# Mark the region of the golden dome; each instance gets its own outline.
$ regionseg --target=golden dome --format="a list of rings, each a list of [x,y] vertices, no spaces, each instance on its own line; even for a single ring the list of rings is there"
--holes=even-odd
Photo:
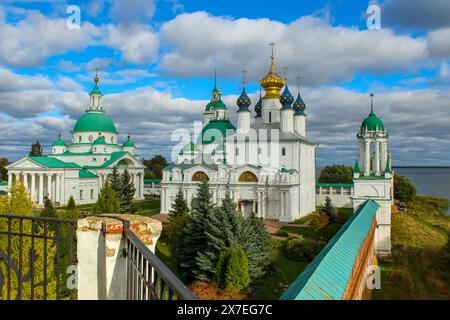
[[[260,81],[261,86],[265,89],[266,93],[263,99],[276,99],[280,97],[280,92],[283,87],[284,87],[285,83],[285,82],[276,71],[275,64],[275,60],[273,52],[272,51],[271,63],[271,67],[267,75],[261,80]]]

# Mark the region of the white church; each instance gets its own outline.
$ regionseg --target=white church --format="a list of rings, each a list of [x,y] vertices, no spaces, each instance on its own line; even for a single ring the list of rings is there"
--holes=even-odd
[[[125,168],[130,172],[136,190],[135,199],[144,199],[144,166],[136,155],[136,147],[129,137],[122,145],[118,140],[119,134],[113,121],[106,113],[101,101],[102,94],[98,86],[99,78],[95,77],[95,87],[90,91],[90,103],[85,112],[77,121],[72,131],[72,140],[68,143],[62,140],[60,134],[52,145],[51,153],[45,156],[27,156],[7,166],[8,174],[8,191],[14,181],[22,181],[25,187],[37,205],[42,206],[46,196],[57,205],[66,205],[72,196],[77,204],[87,204],[96,202],[100,191],[109,175],[116,165],[121,173]]]
[[[161,213],[168,213],[177,193],[181,189],[189,204],[195,195],[199,181],[208,180],[214,202],[219,202],[228,195],[238,204],[238,209],[244,214],[249,215],[253,213],[260,218],[290,222],[315,211],[315,168],[317,144],[307,138],[305,106],[299,91],[296,101],[290,92],[284,79],[276,71],[273,51],[269,73],[259,82],[266,92],[255,105],[255,119],[253,127],[251,122],[252,113],[249,109],[251,102],[245,90],[245,81],[243,81],[243,90],[237,101],[237,129],[229,120],[227,107],[221,98],[221,94],[215,85],[212,95],[203,115],[203,129],[196,139],[192,139],[180,152],[176,163],[164,169],[161,193]]]

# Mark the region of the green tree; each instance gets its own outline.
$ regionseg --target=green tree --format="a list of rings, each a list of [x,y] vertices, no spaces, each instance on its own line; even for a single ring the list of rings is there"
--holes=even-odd
[[[7,169],[4,167],[8,166],[9,162],[7,158],[1,157],[0,158],[0,181],[6,181],[7,179]]]
[[[75,211],[76,209],[76,204],[74,199],[73,196],[70,196],[67,207],[67,210],[71,211]]]
[[[122,184],[121,177],[119,173],[118,168],[119,167],[115,166],[114,165],[112,173],[108,176],[108,178],[111,184],[112,189],[116,192],[117,195],[120,195],[122,190]]]
[[[245,218],[236,209],[236,204],[227,196],[222,203],[221,207],[212,209],[209,219],[205,222],[203,231],[206,235],[207,239],[207,245],[205,249],[199,251],[196,260],[197,265],[199,269],[195,275],[198,280],[211,280],[215,278],[217,270],[217,264],[220,258],[220,253],[235,246],[239,246],[243,248],[248,259],[248,265],[250,270],[251,280],[257,279],[264,274],[265,268],[270,261],[271,253],[270,238],[266,230],[262,221],[254,216]]]
[[[335,223],[337,220],[337,214],[336,209],[332,203],[332,201],[330,197],[328,195],[325,199],[325,203],[321,205],[320,210],[320,212],[327,215],[331,223]]]
[[[51,200],[47,197],[45,197],[44,203],[44,207],[40,214],[41,217],[52,218],[56,218],[57,216],[56,211]]]
[[[353,169],[351,166],[339,165],[330,165],[332,166],[327,166],[323,168],[319,177],[318,182],[323,183],[344,183],[348,184],[353,182]]]
[[[162,177],[162,171],[168,164],[166,159],[161,155],[156,155],[156,156],[149,160],[144,160],[143,162],[146,167],[147,167],[146,178],[151,179],[161,179]]]
[[[121,187],[119,195],[120,203],[120,213],[135,213],[137,210],[136,206],[134,202],[134,198],[136,191],[136,189],[131,179],[131,175],[129,173],[127,169],[125,169],[121,176],[120,180],[121,184]]]
[[[394,197],[398,200],[406,203],[411,202],[415,199],[417,191],[416,188],[415,184],[408,178],[404,176],[396,175],[394,175]]]
[[[238,246],[221,251],[216,269],[215,282],[220,288],[229,290],[235,292],[240,292],[244,290],[249,286],[250,282],[248,261],[245,252],[242,247]]]
[[[189,212],[189,208],[181,190],[177,194],[177,195],[171,209],[169,213],[169,219],[167,224],[164,229],[168,244],[172,250],[174,253],[180,245],[180,241],[183,230],[185,228],[188,217]]]
[[[177,250],[177,254],[179,258],[180,271],[189,279],[193,279],[195,274],[200,273],[200,269],[196,263],[196,259],[199,252],[203,252],[208,245],[208,239],[205,233],[205,227],[212,214],[214,208],[209,190],[209,186],[207,181],[203,181],[200,186],[195,197],[193,198],[191,206],[191,213],[187,220],[180,239],[180,245]]]
[[[94,213],[98,214],[109,213],[120,213],[120,203],[118,198],[116,194],[112,188],[110,183],[107,179],[99,195],[97,202],[94,204],[93,209]]]

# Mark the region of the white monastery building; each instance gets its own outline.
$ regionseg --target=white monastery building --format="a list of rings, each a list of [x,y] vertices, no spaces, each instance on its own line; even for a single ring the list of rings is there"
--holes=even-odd
[[[46,196],[58,205],[65,205],[72,195],[77,204],[85,204],[97,202],[98,195],[113,167],[117,166],[120,172],[126,168],[130,173],[136,189],[135,199],[144,199],[144,166],[136,156],[136,147],[129,137],[123,144],[119,144],[117,130],[115,124],[107,114],[101,103],[102,94],[98,86],[99,80],[96,76],[94,87],[90,93],[90,103],[85,112],[77,121],[72,132],[72,140],[69,144],[62,140],[60,134],[53,144],[51,154],[44,156],[27,156],[13,163],[8,166],[8,190],[13,181],[22,181],[33,199],[37,204],[42,205]]]
[[[290,222],[315,211],[315,168],[317,144],[307,138],[305,106],[299,92],[296,101],[289,90],[285,79],[281,78],[276,70],[274,54],[272,54],[270,71],[260,82],[265,91],[255,106],[255,120],[252,127],[251,121],[252,113],[249,109],[251,102],[245,90],[245,80],[242,93],[237,100],[237,129],[228,119],[227,109],[216,86],[213,90],[211,100],[206,106],[203,119],[203,129],[194,142],[193,138],[181,151],[175,164],[165,169],[163,173],[161,196],[161,213],[168,213],[177,193],[181,188],[189,204],[197,190],[199,181],[208,180],[214,202],[219,202],[228,195],[238,204],[238,209],[246,215],[254,214],[262,218]]]

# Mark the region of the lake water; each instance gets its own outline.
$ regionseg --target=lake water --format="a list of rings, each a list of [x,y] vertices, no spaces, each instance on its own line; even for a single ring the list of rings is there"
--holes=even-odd
[[[450,167],[446,168],[433,168],[419,167],[397,168],[393,167],[396,174],[408,177],[416,184],[417,190],[418,195],[433,195],[440,196],[445,198],[450,199]],[[320,168],[318,168],[317,177],[319,177],[320,173]],[[450,214],[450,208],[448,212]]]

